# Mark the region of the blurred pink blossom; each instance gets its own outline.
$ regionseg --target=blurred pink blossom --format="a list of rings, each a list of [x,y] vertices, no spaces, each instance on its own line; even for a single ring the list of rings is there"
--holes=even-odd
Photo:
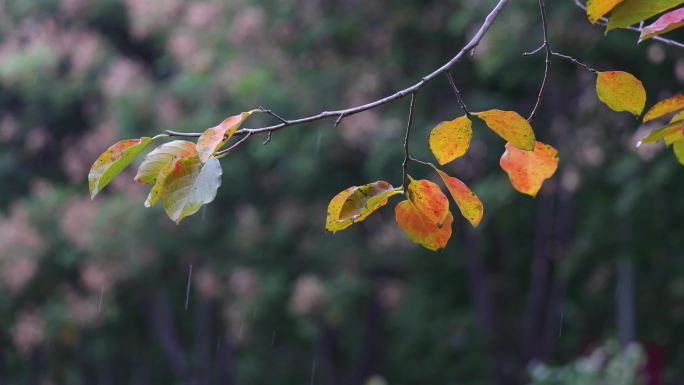
[[[27,356],[31,351],[42,344],[44,339],[44,321],[42,316],[35,310],[25,310],[18,315],[11,329],[11,336],[15,346],[20,353]]]

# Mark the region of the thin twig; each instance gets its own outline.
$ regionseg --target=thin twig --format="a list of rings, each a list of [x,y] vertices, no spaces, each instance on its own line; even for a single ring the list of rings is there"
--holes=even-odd
[[[408,161],[409,161],[421,164],[432,167],[434,167],[434,165],[432,163],[424,161],[414,158],[410,156],[409,155]]]
[[[274,131],[290,126],[302,124],[335,117],[340,121],[340,117],[344,117],[356,114],[392,102],[419,91],[424,85],[452,67],[477,46],[488,31],[509,0],[499,0],[497,4],[487,16],[477,33],[473,37],[457,54],[446,63],[431,73],[421,78],[421,80],[409,87],[396,92],[383,98],[362,105],[340,110],[328,111],[324,111],[314,115],[302,118],[289,120],[275,125],[258,128],[243,128],[238,130],[234,135],[245,135],[249,133],[253,134]],[[166,131],[171,136],[198,137],[202,133],[180,133],[172,131]]]
[[[458,102],[461,108],[468,117],[472,117],[470,112],[466,106],[461,96],[460,92],[455,84],[454,80],[449,70],[448,69],[445,73],[452,88],[456,96]]]
[[[280,116],[271,110],[270,109],[266,109],[261,106],[259,106],[259,108],[261,111],[270,115],[283,123],[288,123],[289,121]]]
[[[528,56],[533,55],[539,52],[543,49],[544,49],[546,45],[544,41],[539,47],[532,51],[528,52],[524,52],[523,55],[524,56]]]
[[[410,158],[409,151],[409,143],[410,133],[413,122],[413,119],[415,107],[416,92],[410,94],[411,95],[409,111],[404,142],[404,159],[402,163],[402,182],[403,190],[407,192],[408,182],[407,178],[408,174],[408,163]]]
[[[594,73],[594,74],[599,72],[599,71],[568,55],[561,54],[557,52],[552,52],[552,56],[558,57],[573,63],[574,64],[590,72]]]
[[[272,138],[272,133],[270,130],[267,134],[267,138],[262,143],[262,145],[265,145],[271,142]]]
[[[248,133],[245,135],[228,148],[221,150],[216,152],[215,155],[217,158],[226,155],[235,149],[249,138],[252,134],[253,133]]]
[[[670,39],[664,38],[660,36],[655,36],[650,39],[658,41],[671,46],[680,48],[684,48],[684,43]],[[641,33],[642,31],[643,24],[640,23],[640,27],[630,26],[626,27],[626,29],[637,32]],[[600,17],[596,22],[596,24],[606,26],[608,23],[608,19],[604,17]],[[586,6],[579,0],[575,0],[575,4],[580,8],[586,11]]]
[[[530,121],[534,118],[542,101],[543,96],[547,85],[550,73],[552,52],[548,37],[548,31],[546,9],[544,0],[539,0],[539,5],[542,23],[543,35],[544,40],[542,45],[545,49],[545,69],[543,78],[536,102],[527,120]]]

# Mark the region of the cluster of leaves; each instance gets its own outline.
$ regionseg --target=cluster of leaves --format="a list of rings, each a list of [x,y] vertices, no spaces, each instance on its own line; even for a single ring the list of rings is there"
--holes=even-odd
[[[593,24],[610,12],[611,14],[606,25],[606,32],[618,28],[627,28],[636,23],[641,23],[663,12],[668,11],[650,24],[640,28],[640,41],[664,34],[684,26],[684,8],[669,10],[682,4],[684,0],[588,0],[587,5],[587,16]],[[677,159],[684,166],[684,159],[684,95],[679,94],[658,102],[647,111],[643,118],[643,124],[676,112],[669,123],[663,127],[652,130],[638,145],[643,143],[654,144],[662,140],[666,146],[672,146]],[[641,101],[642,95],[635,92],[636,86],[627,84],[636,80],[625,77],[620,81],[624,83],[625,98],[639,98],[633,101],[634,110],[628,110],[638,117],[644,109]],[[602,93],[599,89],[599,98]],[[639,104],[642,108],[636,108]],[[645,102],[645,92],[643,98]],[[605,81],[609,81],[606,77]]]
[[[138,170],[134,181],[152,186],[144,206],[150,207],[161,201],[168,216],[177,223],[214,199],[221,182],[221,167],[218,159],[231,149],[220,151],[252,113],[262,110],[252,110],[225,119],[222,123],[203,132],[196,142],[177,140],[161,145],[148,154]],[[334,233],[361,221],[386,204],[393,195],[402,195],[406,198],[395,206],[395,217],[398,225],[412,241],[434,251],[444,248],[451,236],[453,219],[448,199],[437,184],[428,180],[416,180],[406,173],[407,182],[396,188],[384,180],[345,189],[329,202],[325,229]],[[493,131],[507,142],[499,163],[517,191],[535,197],[545,181],[553,176],[558,166],[558,151],[550,145],[537,141],[530,122],[516,112],[494,109],[472,113],[439,124],[430,132],[429,147],[440,165],[452,162],[467,152],[472,136],[472,116],[479,118]],[[620,71],[597,71],[569,57],[565,57],[596,75],[596,90],[598,98],[614,111],[625,111],[639,117],[645,108],[647,97],[643,83],[631,73]],[[671,0],[648,1],[636,0],[590,0],[587,4],[587,16],[593,24],[612,11],[607,23],[607,30],[626,27],[649,18],[684,2]],[[163,134],[153,138],[147,137],[119,142],[112,146],[95,161],[88,176],[91,198],[99,192],[154,140],[170,136]],[[417,161],[430,166],[436,171],[464,217],[476,228],[483,217],[483,203],[467,185],[457,178],[449,175],[430,162]],[[673,147],[678,159],[684,164],[684,112],[680,112],[664,127],[653,131],[643,142],[654,143],[662,139]],[[681,26],[684,13],[677,10],[666,14],[652,24],[642,29],[641,39],[648,39]],[[642,119],[646,122],[684,109],[684,94],[658,102]]]
[[[176,140],[161,145],[149,153],[139,167],[135,178],[136,182],[152,186],[145,202],[145,207],[151,207],[161,201],[169,218],[178,223],[184,218],[195,213],[204,205],[213,201],[220,186],[222,171],[218,157],[226,154],[216,154],[235,133],[240,126],[251,114],[261,110],[252,110],[228,118],[215,127],[206,129],[195,143],[183,140]],[[92,166],[88,176],[90,194],[92,199],[154,141],[170,135],[161,134],[152,138],[148,137],[120,141],[110,147],[100,155]]]
[[[627,28],[634,24],[642,22],[665,11],[682,4],[684,1],[680,0],[587,0],[587,16],[590,22],[595,23],[605,15],[610,12],[611,13],[606,24],[606,32],[619,28]],[[651,24],[641,28],[640,41],[652,38],[659,35],[667,33],[684,25],[684,9],[678,9],[664,14]]]
[[[161,145],[147,155],[138,170],[134,181],[152,186],[144,206],[151,207],[161,201],[168,216],[177,223],[214,199],[221,182],[222,169],[218,159],[228,152],[221,148],[231,139],[239,127],[251,114],[263,110],[252,110],[227,118],[220,125],[205,130],[195,143],[183,140],[176,140]],[[395,206],[395,219],[408,238],[430,250],[437,251],[445,247],[452,234],[453,216],[450,211],[448,199],[437,184],[426,179],[416,180],[407,175],[409,181],[406,186],[396,187],[385,181],[378,181],[360,186],[352,186],[339,193],[330,201],[327,212],[326,230],[334,233],[362,221],[375,211],[387,204],[390,197],[403,194],[406,198]],[[438,163],[443,166],[466,154],[472,137],[472,116],[479,118],[493,131],[507,142],[499,163],[501,168],[508,174],[512,186],[521,193],[535,197],[545,181],[553,176],[558,166],[558,152],[554,147],[536,140],[532,125],[517,112],[492,109],[486,111],[470,113],[450,121],[442,122],[432,129],[429,138],[429,146]],[[626,111],[638,116],[642,114],[646,101],[646,93],[641,81],[626,71],[597,72],[596,88],[599,99],[615,111]],[[120,141],[109,148],[95,161],[88,176],[91,198],[96,195],[154,141],[170,135],[160,135]],[[475,228],[480,223],[484,211],[482,202],[465,183],[428,162],[420,162],[431,166],[443,182],[462,215]],[[646,118],[654,118],[668,112],[676,103],[668,100],[654,106],[655,112],[648,113]],[[658,131],[670,133],[669,139],[679,134],[679,143],[683,143],[680,130],[674,133],[667,127]],[[682,144],[677,144],[674,151],[681,151]],[[684,103],[683,96],[678,101]]]

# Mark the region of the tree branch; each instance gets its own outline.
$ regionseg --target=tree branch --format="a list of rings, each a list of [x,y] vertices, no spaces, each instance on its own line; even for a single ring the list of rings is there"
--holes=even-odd
[[[599,72],[599,71],[587,65],[573,57],[555,52],[551,52],[553,56],[561,58],[574,64],[586,70],[595,74]]]
[[[537,98],[537,100],[527,120],[530,121],[535,117],[542,100],[548,81],[550,73],[552,52],[548,37],[548,31],[546,9],[544,0],[539,0],[539,5],[541,17],[543,33],[543,43],[541,47],[545,48],[545,70],[541,86]],[[538,48],[535,52],[539,52]]]
[[[419,81],[410,87],[403,89],[383,98],[373,101],[369,103],[345,109],[329,111],[324,111],[314,115],[302,118],[282,121],[278,124],[259,128],[243,128],[238,130],[234,135],[243,135],[270,132],[276,131],[285,127],[303,124],[325,119],[336,117],[338,123],[342,118],[375,108],[413,94],[418,91],[427,83],[439,75],[447,71],[463,58],[467,53],[473,50],[477,46],[488,31],[493,23],[509,0],[499,0],[497,4],[487,16],[477,33],[473,37],[455,56],[446,63],[431,73],[425,76]],[[187,137],[199,137],[202,133],[183,133],[167,130],[166,133],[172,136]]]

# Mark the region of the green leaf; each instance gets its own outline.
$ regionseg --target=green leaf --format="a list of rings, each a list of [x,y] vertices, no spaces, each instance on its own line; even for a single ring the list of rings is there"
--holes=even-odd
[[[640,22],[667,10],[684,3],[684,0],[625,0],[614,8],[607,26],[606,32],[618,28],[626,28],[633,24]]]
[[[90,194],[92,199],[118,175],[154,140],[169,136],[165,134],[161,134],[154,137],[143,137],[139,139],[133,139],[120,141],[108,148],[105,152],[100,155],[91,167],[88,177]]]
[[[164,189],[163,206],[168,216],[178,224],[184,218],[197,212],[203,205],[212,202],[221,183],[222,170],[219,160],[211,156],[203,165],[200,161],[198,156],[192,156],[187,158],[181,158],[174,163],[174,169],[165,180]]]
[[[678,120],[667,125],[661,128],[652,130],[648,136],[641,140],[637,147],[642,143],[654,144],[679,130],[682,130],[682,126],[684,123],[682,120]]]

